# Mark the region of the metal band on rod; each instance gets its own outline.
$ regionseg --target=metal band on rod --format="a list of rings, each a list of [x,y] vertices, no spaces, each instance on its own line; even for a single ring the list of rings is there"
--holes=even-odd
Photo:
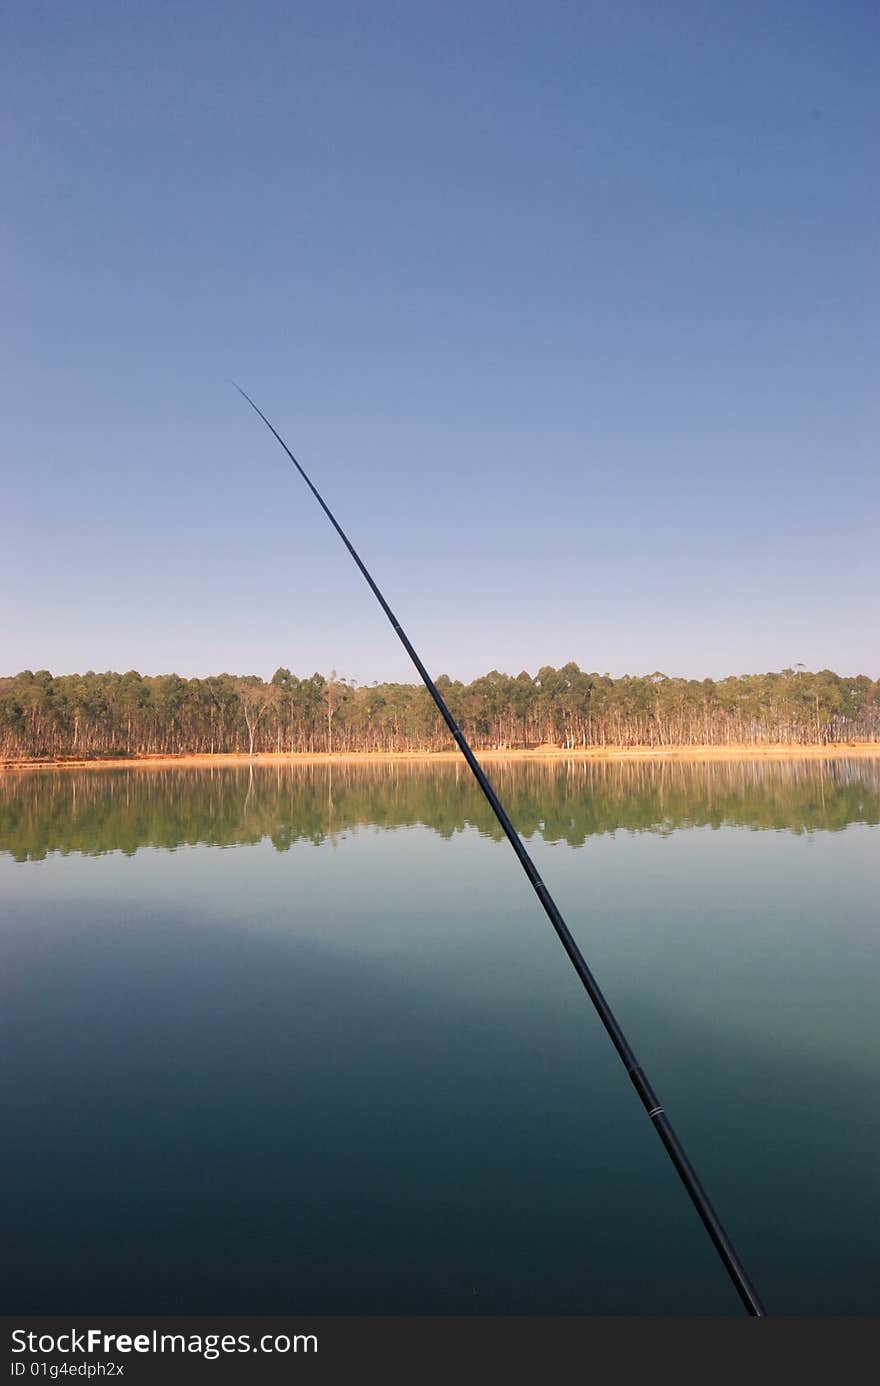
[[[473,752],[411,642],[348,537],[282,437],[246,392],[239,385],[234,386],[266,425],[302,477],[337,532],[389,620],[438,709],[517,856],[631,1080],[748,1313],[756,1317],[767,1316],[763,1304],[718,1217],[659,1100],[543,880]]]

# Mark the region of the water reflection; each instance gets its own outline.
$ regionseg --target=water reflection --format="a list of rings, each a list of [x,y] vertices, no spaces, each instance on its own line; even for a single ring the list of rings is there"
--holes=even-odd
[[[387,762],[383,763],[298,764],[206,769],[127,769],[19,773],[0,776],[0,849],[18,861],[40,861],[52,852],[98,855],[116,850],[131,855],[144,846],[169,850],[197,843],[225,847],[269,840],[281,853],[302,840],[319,844],[369,824],[386,829],[423,824],[446,838],[471,827],[496,840],[502,834],[465,765],[452,763]],[[689,826],[731,826],[802,833],[839,831],[853,823],[880,823],[880,759],[839,758],[826,761],[560,761],[495,762],[487,768],[520,833],[578,847],[593,835],[620,831],[666,833]]]

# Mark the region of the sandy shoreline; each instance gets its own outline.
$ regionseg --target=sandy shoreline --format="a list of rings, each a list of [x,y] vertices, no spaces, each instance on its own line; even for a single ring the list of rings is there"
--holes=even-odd
[[[880,756],[880,742],[821,745],[777,745],[679,746],[644,748],[597,747],[568,750],[552,746],[529,749],[479,750],[475,753],[481,761],[570,760],[620,761],[627,760],[705,760],[826,759]],[[0,771],[19,771],[71,769],[164,769],[175,768],[206,769],[230,766],[312,764],[369,764],[403,762],[452,762],[461,760],[460,751],[452,749],[438,752],[374,752],[326,753],[258,753],[251,757],[244,753],[162,755],[114,759],[0,760]]]

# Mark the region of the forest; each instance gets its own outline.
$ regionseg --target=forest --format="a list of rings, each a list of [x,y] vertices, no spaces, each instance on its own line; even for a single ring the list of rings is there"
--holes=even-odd
[[[182,678],[176,674],[144,676],[135,671],[54,675],[44,670],[0,678],[0,757],[8,760],[45,758],[136,757],[156,754],[422,752],[449,749],[453,742],[424,686],[400,683],[358,685],[354,680],[316,673],[302,679],[281,666],[268,682],[255,675],[221,674],[204,678]],[[568,665],[511,676],[494,670],[466,684],[442,675],[435,680],[466,737],[476,749],[524,749],[553,746],[565,749],[695,746],[827,745],[880,740],[880,680],[863,675],[845,678],[831,671],[810,672],[802,668],[693,681],[660,673],[614,678]]]

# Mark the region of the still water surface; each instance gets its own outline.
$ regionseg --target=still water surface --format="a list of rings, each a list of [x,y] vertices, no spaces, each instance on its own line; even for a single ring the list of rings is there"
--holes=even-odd
[[[739,1303],[544,915],[463,766],[401,765],[30,774],[0,776],[0,915],[5,1253],[0,1260],[0,1300],[6,1313],[739,1313]],[[823,763],[494,764],[489,771],[677,1127],[769,1309],[773,1313],[876,1313],[880,1308],[879,924],[880,760]]]

